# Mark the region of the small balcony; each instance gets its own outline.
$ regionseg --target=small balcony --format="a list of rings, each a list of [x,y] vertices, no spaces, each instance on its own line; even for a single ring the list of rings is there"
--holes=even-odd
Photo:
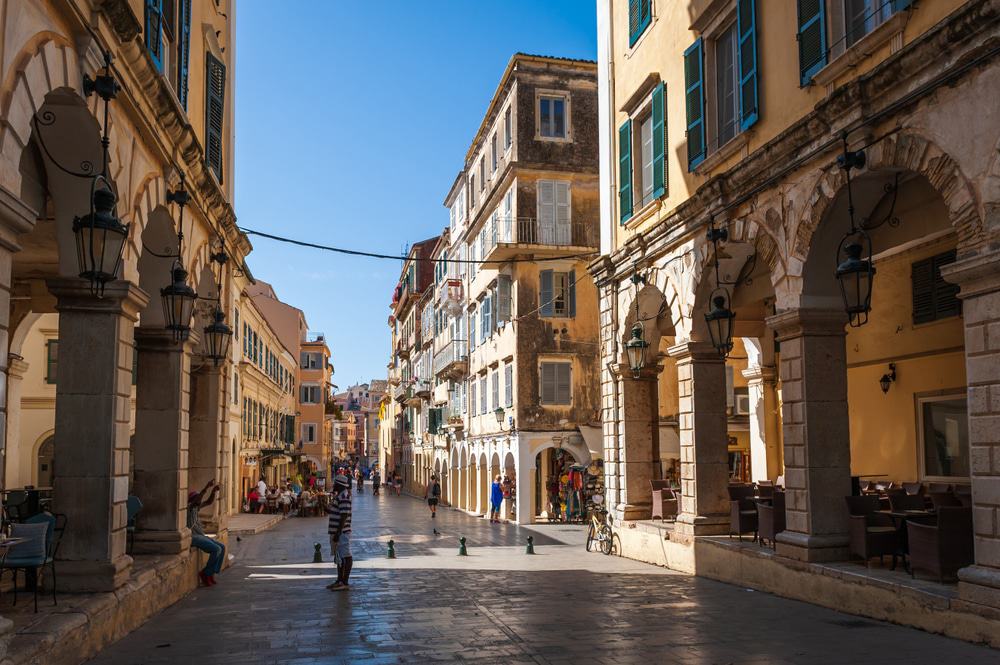
[[[459,379],[466,375],[468,368],[468,347],[467,340],[452,340],[435,354],[433,361],[433,369],[435,376],[440,378]]]
[[[432,387],[430,380],[422,379],[416,382],[414,386],[414,396],[422,400],[430,400]]]
[[[392,387],[391,392],[391,398],[398,403],[402,403],[406,401],[406,395],[409,388],[404,382]]]
[[[588,253],[599,248],[599,230],[597,224],[591,221],[555,222],[551,223],[532,218],[501,219],[495,221],[491,219],[486,222],[485,242],[482,252],[482,260],[487,261],[505,261],[521,253],[529,252],[537,256],[555,256],[569,254]]]

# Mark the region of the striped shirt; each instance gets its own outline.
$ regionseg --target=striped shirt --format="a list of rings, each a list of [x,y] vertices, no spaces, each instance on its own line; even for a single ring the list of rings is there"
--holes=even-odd
[[[351,523],[352,507],[350,490],[346,489],[341,491],[326,509],[329,515],[328,528],[328,534],[333,535],[337,533],[342,514],[347,514],[342,533],[351,533]]]

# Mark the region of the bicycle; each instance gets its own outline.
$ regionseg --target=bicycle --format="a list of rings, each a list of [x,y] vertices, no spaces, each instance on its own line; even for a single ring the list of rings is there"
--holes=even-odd
[[[587,552],[593,551],[592,546],[596,542],[600,552],[606,555],[610,555],[614,547],[612,529],[608,511],[603,508],[603,495],[593,495],[588,510],[590,514],[590,524],[587,537],[586,548]]]

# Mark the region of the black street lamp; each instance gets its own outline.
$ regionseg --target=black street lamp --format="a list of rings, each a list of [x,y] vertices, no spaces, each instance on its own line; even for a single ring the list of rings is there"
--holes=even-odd
[[[734,321],[736,316],[731,307],[731,296],[728,290],[721,286],[719,275],[718,242],[728,240],[728,231],[724,228],[714,228],[714,217],[710,222],[707,238],[713,245],[716,286],[711,295],[712,309],[704,315],[712,344],[722,358],[726,358],[733,348],[732,338]]]
[[[634,378],[638,379],[645,364],[645,356],[649,343],[643,338],[644,328],[642,322],[638,321],[633,326],[631,330],[631,337],[625,345],[628,362]]]
[[[225,315],[218,305],[213,314],[213,322],[204,328],[204,336],[207,351],[206,356],[212,360],[216,367],[227,358],[230,344],[233,334],[232,328],[224,322]]]
[[[846,132],[843,137],[844,151],[837,161],[839,166],[846,172],[850,230],[841,241],[838,247],[836,259],[837,265],[835,276],[838,282],[846,311],[851,327],[859,327],[867,323],[871,305],[872,288],[875,271],[872,259],[872,243],[869,235],[856,224],[852,189],[851,170],[857,168],[863,168],[867,162],[864,151],[849,151]]]

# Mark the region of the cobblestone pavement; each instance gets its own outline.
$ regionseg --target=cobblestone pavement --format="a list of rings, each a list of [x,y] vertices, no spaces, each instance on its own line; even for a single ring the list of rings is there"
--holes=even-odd
[[[336,574],[331,562],[312,564],[313,543],[323,543],[323,561],[329,561],[325,518],[292,518],[269,531],[233,543],[234,562],[214,588],[198,590],[104,652],[91,663],[125,665],[172,663],[227,664],[415,663],[444,662],[563,664],[574,663],[821,664],[875,662],[881,665],[927,663],[999,663],[998,652],[931,634],[865,619],[619,558],[583,551],[584,527],[559,525],[530,527],[497,525],[450,510],[441,510],[435,524],[441,535],[435,537],[425,506],[413,498],[364,494],[355,500],[352,590],[333,594],[323,588]],[[457,557],[458,536],[467,537],[469,557]],[[385,542],[393,537],[398,559],[385,559]],[[526,536],[533,535],[537,556],[524,554]]]

